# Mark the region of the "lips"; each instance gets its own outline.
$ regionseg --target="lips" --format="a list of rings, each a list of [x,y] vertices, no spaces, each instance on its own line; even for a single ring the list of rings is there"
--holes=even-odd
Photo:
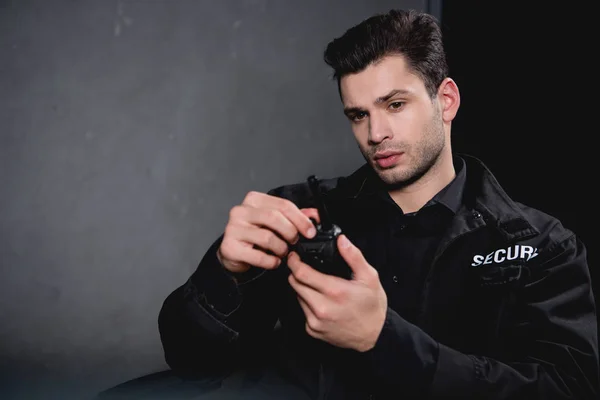
[[[380,152],[376,153],[374,157],[375,159],[376,160],[390,157],[395,155],[399,155],[403,153],[402,152],[394,151],[387,151],[383,152]]]
[[[387,151],[385,152],[380,152],[375,154],[374,158],[376,162],[380,168],[388,168],[394,166],[403,154],[402,152]]]

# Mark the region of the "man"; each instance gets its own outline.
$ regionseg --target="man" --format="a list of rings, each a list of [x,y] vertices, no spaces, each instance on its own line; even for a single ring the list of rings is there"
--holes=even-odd
[[[209,248],[192,277],[165,300],[158,322],[167,362],[180,376],[220,381],[237,369],[275,363],[277,371],[310,398],[345,399],[389,398],[596,399],[598,394],[598,347],[596,312],[584,245],[555,218],[509,199],[490,171],[476,158],[453,154],[451,147],[451,124],[460,106],[459,90],[448,74],[439,26],[431,16],[413,11],[391,11],[364,21],[327,45],[325,60],[334,70],[344,110],[366,163],[350,176],[326,180],[325,204],[334,222],[343,230],[336,244],[353,277],[348,280],[319,272],[301,261],[291,247],[302,236],[310,239],[315,233],[311,219],[320,219],[306,183],[279,187],[267,193],[249,192],[242,203],[232,209],[224,234]]]

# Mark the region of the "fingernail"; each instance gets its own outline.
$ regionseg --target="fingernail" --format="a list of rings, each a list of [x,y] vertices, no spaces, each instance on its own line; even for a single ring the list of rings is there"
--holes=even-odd
[[[345,248],[346,248],[350,247],[351,243],[350,242],[345,235],[341,235],[340,240],[340,247]]]
[[[307,232],[308,237],[311,238],[315,236],[316,234],[316,229],[313,227],[311,227]]]

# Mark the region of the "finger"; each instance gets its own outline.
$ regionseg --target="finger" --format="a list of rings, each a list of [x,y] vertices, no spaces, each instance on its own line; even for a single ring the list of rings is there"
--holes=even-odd
[[[320,315],[318,311],[327,300],[322,294],[310,287],[303,284],[296,279],[292,273],[288,277],[288,281],[297,294],[310,306],[313,311],[314,315]]]
[[[320,218],[318,210],[315,208],[304,208],[299,210],[308,217],[313,219],[318,223],[320,223]]]
[[[287,264],[295,280],[304,286],[306,286],[322,294],[328,294],[337,287],[344,281],[343,279],[332,275],[325,274],[319,271],[318,271],[302,261],[297,253],[292,251],[287,258]]]
[[[323,333],[322,328],[322,324],[314,314],[311,309],[307,302],[303,300],[299,295],[298,300],[301,307],[305,315],[306,321],[306,331],[312,336],[316,338],[320,338],[321,334]]]
[[[259,228],[251,226],[236,226],[232,227],[228,227],[229,232],[229,236],[243,242],[250,244],[259,248],[280,258],[282,258],[286,256],[289,250],[288,244],[271,230],[263,228]]]
[[[231,272],[238,273],[242,273],[250,269],[252,266],[247,263],[239,261],[232,261],[224,258],[222,254],[222,249],[220,246],[217,252],[217,258],[220,264],[224,267]]]
[[[346,262],[353,272],[353,279],[363,280],[370,278],[372,274],[377,271],[366,261],[360,249],[353,245],[347,237],[343,234],[340,234],[337,240],[338,249],[341,256]]]
[[[318,332],[311,328],[308,322],[306,323],[305,324],[305,329],[308,334],[313,337],[317,339],[324,340],[324,333],[322,333]]]
[[[266,194],[257,192],[249,192],[242,203],[255,208],[268,208],[278,210],[296,227],[297,231],[304,235],[305,237],[312,238],[316,233],[315,227],[308,217],[300,211],[300,210],[294,203],[289,200]]]
[[[253,266],[266,269],[273,269],[278,267],[281,263],[281,259],[273,255],[268,254],[261,250],[253,248],[251,244],[238,241],[234,239],[224,238],[220,249],[222,257],[237,266],[243,266],[244,263]]]
[[[236,228],[240,225],[249,225],[255,227],[263,227],[275,233],[289,243],[295,243],[299,237],[297,228],[279,211],[274,209],[260,208],[256,208],[248,206],[236,206],[231,209],[230,214],[230,225]]]

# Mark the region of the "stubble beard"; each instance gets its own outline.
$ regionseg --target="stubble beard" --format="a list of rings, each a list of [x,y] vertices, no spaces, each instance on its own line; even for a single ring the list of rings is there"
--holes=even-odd
[[[445,137],[443,123],[437,112],[423,131],[422,139],[413,146],[406,145],[401,143],[383,147],[372,147],[366,150],[361,148],[363,156],[377,174],[388,190],[401,189],[411,185],[423,178],[438,162],[445,147]],[[401,151],[405,153],[400,157],[411,157],[410,163],[403,166],[397,166],[387,169],[381,169],[373,159],[373,154],[378,151],[387,151],[385,150]]]

